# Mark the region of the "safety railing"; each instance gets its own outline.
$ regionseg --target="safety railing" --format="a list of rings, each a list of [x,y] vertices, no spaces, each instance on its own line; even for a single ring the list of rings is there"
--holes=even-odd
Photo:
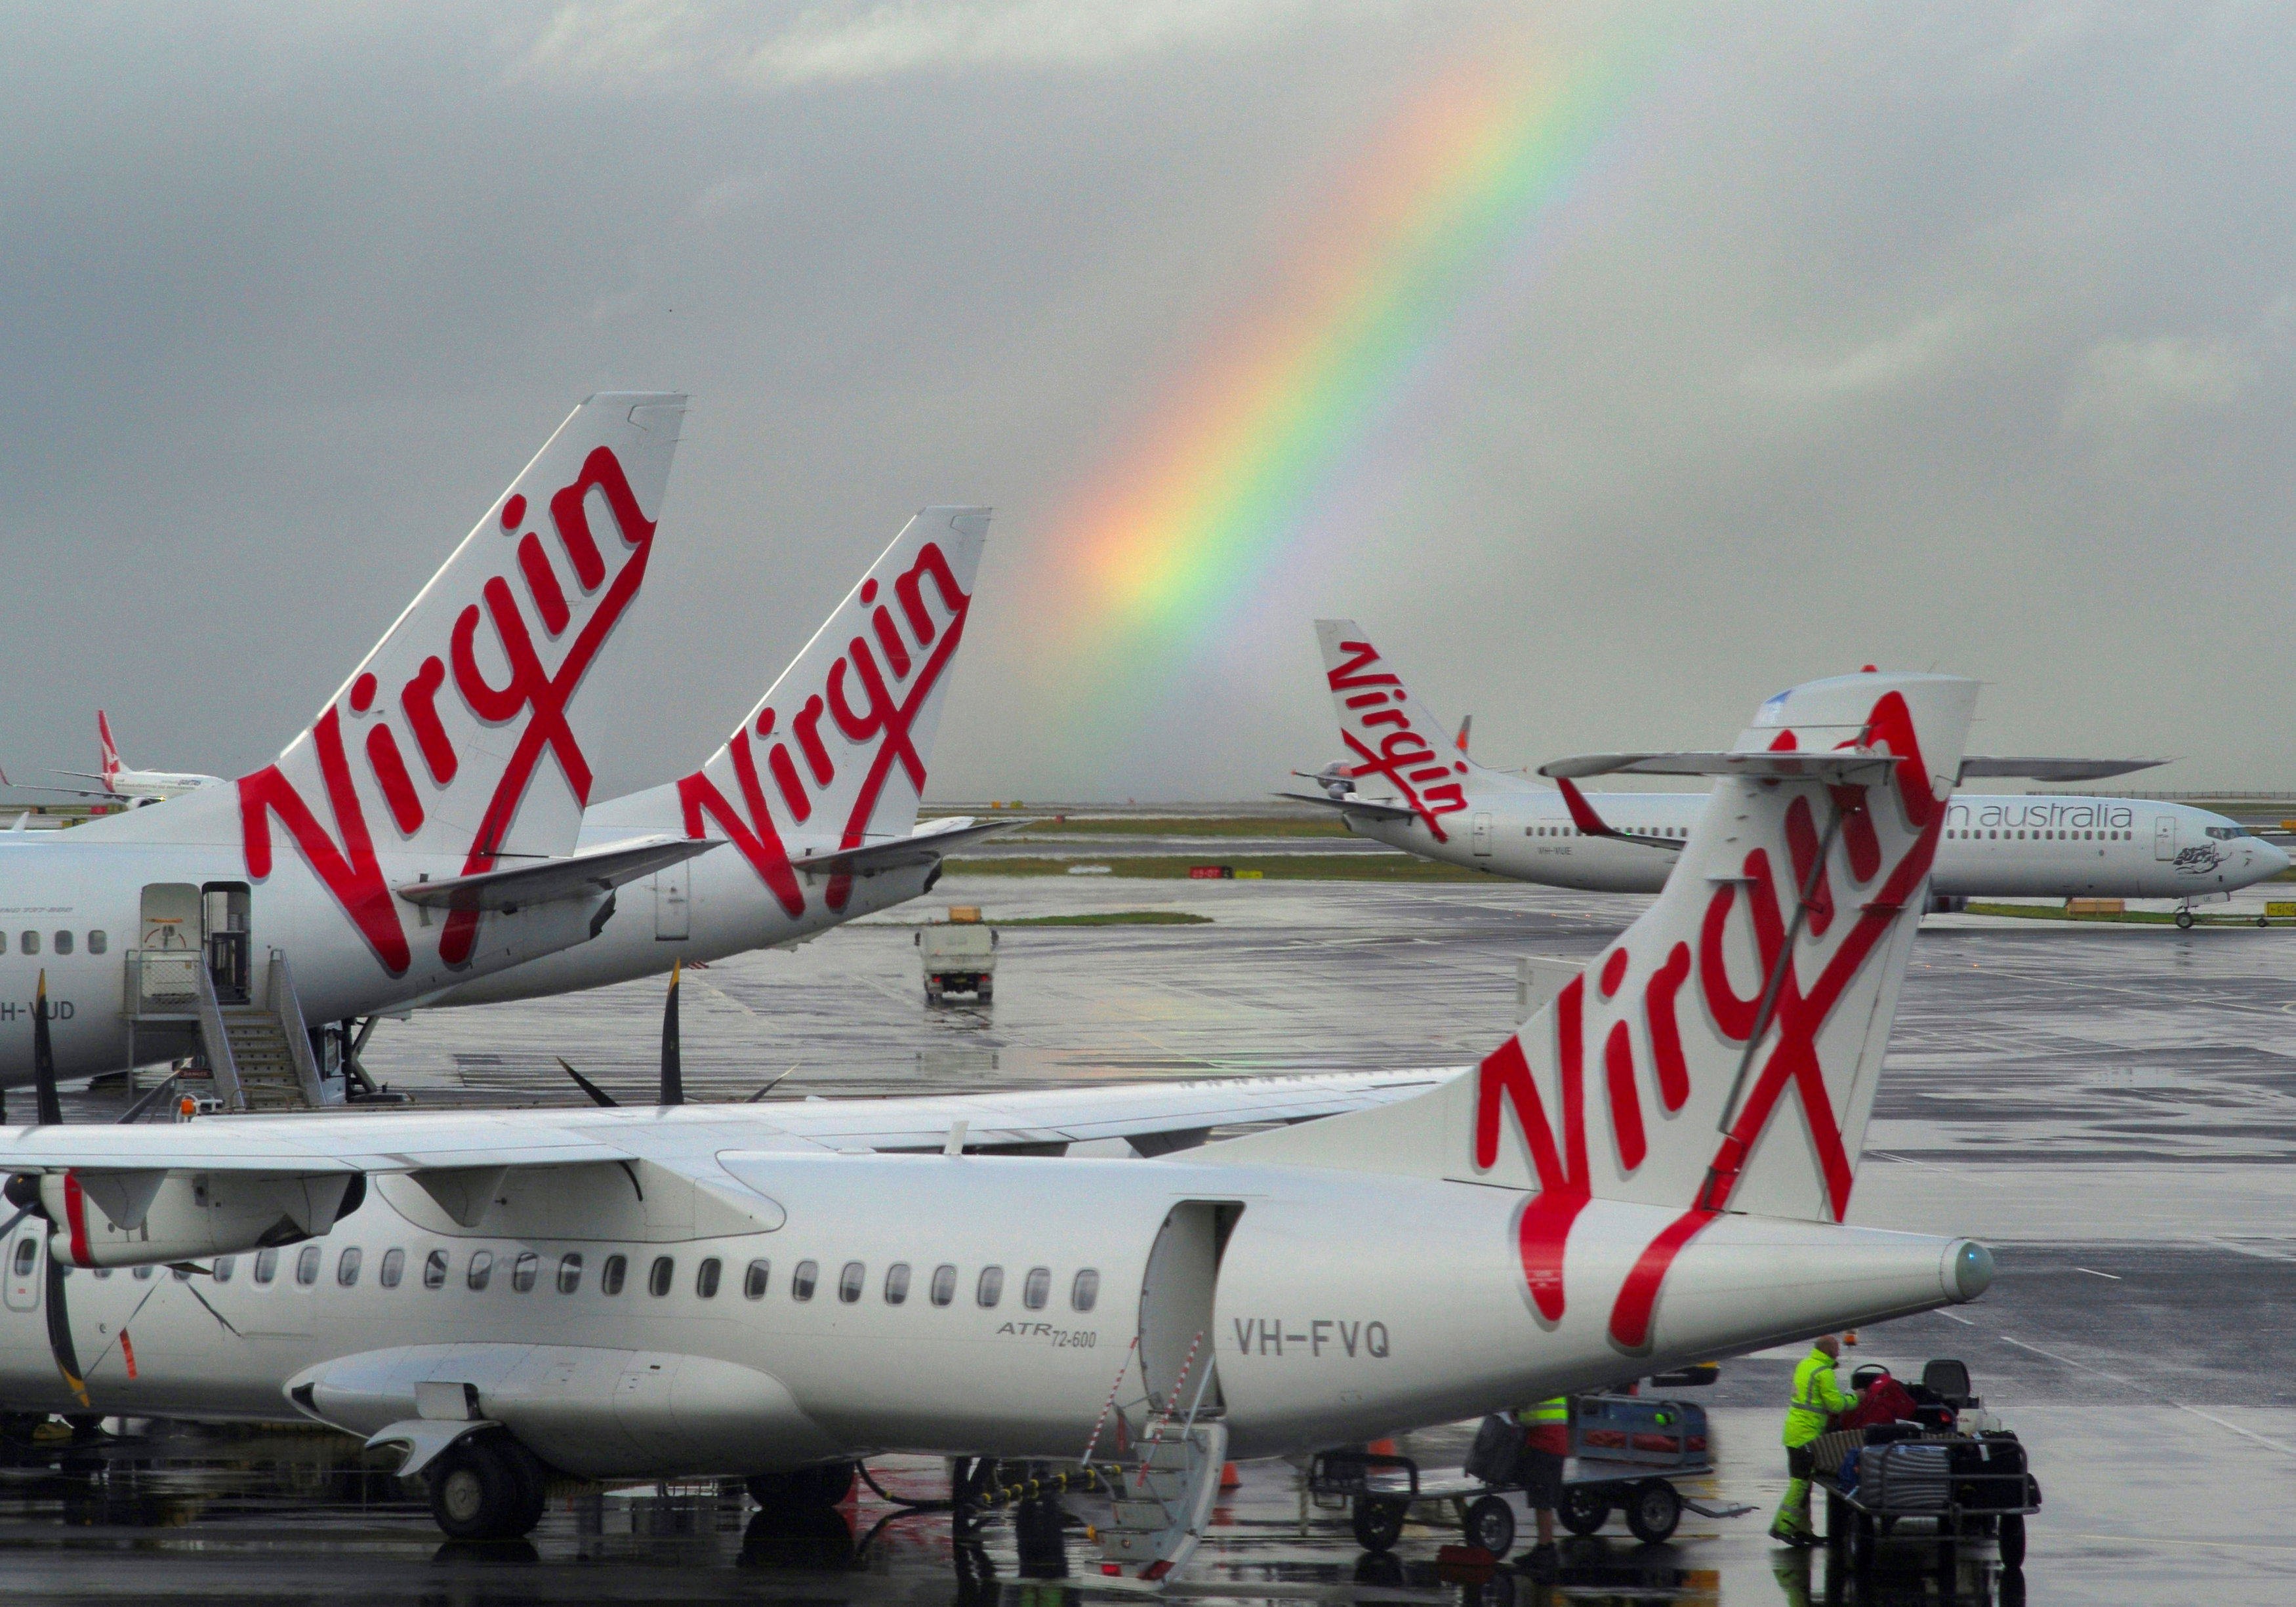
[[[322,1104],[324,1096],[320,1073],[285,952],[275,947],[268,950],[268,1006],[276,1016],[306,1099],[314,1109]]]
[[[131,1015],[189,1015],[197,1013],[205,972],[202,955],[197,950],[160,950],[140,949],[127,953],[128,985],[126,991],[127,1013]]]

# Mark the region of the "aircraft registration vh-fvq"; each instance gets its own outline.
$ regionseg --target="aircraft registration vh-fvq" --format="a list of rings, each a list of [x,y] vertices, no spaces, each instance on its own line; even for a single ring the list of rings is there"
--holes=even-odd
[[[64,834],[0,833],[0,1086],[29,1079],[33,978],[48,977],[57,1067],[66,1077],[165,1059],[230,1037],[231,1011],[258,1002],[282,1025],[343,1022],[339,1045],[355,1046],[349,1019],[398,1010],[572,991],[807,936],[928,890],[950,849],[1006,824],[916,818],[939,709],[969,613],[988,510],[930,507],[913,519],[715,756],[675,783],[595,805],[578,689],[638,592],[651,553],[683,398],[594,397],[573,414],[295,743],[262,772]],[[323,1099],[344,1085],[322,1074],[332,1054],[324,1039],[309,1067]],[[736,852],[688,861],[730,841]]]
[[[1603,754],[1542,767],[1554,789],[1477,763],[1454,743],[1352,619],[1316,622],[1325,674],[1349,755],[1316,774],[1322,792],[1282,795],[1336,808],[1351,831],[1421,857],[1550,886],[1607,892],[1654,892],[1666,882],[1706,801],[1705,793],[1584,792],[1576,782],[1598,775],[1710,775],[1729,773],[1734,758],[1692,769],[1685,755]],[[2185,900],[2177,924],[2191,925],[2190,903],[2218,898],[2288,869],[2289,855],[2222,815],[2163,800],[2067,795],[1980,795],[1957,791],[1949,807],[1931,886],[1937,898],[2101,896]],[[1969,757],[1957,779],[2013,776],[2061,781],[2093,780],[2152,767],[2162,761]]]
[[[1103,1569],[1165,1578],[1201,1535],[1223,1460],[1308,1451],[1976,1298],[1992,1275],[1980,1244],[1843,1225],[1888,1036],[1978,688],[1963,678],[1882,674],[1812,682],[1766,704],[1689,831],[1683,873],[1570,985],[1478,1066],[1448,1072],[709,1108],[310,1115],[0,1129],[7,1196],[28,1214],[1,1229],[0,1399],[12,1411],[317,1420],[381,1444],[403,1444],[454,1535],[523,1533],[543,1511],[547,1480],[748,1476],[787,1497],[834,1498],[857,1459],[879,1452],[1075,1459],[1119,1444],[1146,1447],[1105,1531]],[[1292,1124],[1190,1148],[1210,1126]],[[111,1269],[165,1264],[176,1272],[140,1280]]]

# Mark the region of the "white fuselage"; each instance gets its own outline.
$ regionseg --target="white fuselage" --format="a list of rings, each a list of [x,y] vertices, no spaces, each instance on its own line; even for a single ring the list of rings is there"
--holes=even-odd
[[[1952,1271],[1959,1242],[1749,1217],[1723,1218],[1683,1253],[1670,1276],[1653,1349],[1629,1358],[1605,1341],[1603,1298],[1677,1209],[1595,1201],[1573,1232],[1572,1303],[1556,1325],[1533,1318],[1513,1245],[1521,1194],[1473,1185],[1285,1166],[1136,1160],[740,1152],[736,1118],[698,1111],[594,1114],[653,1124],[648,1147],[688,1152],[636,1165],[618,1202],[513,1172],[488,1218],[464,1230],[406,1178],[379,1178],[365,1204],[322,1240],[274,1252],[267,1283],[246,1254],[197,1279],[212,1316],[171,1275],[70,1273],[62,1282],[93,1408],[75,1403],[60,1382],[41,1306],[45,1224],[27,1223],[4,1244],[6,1310],[0,1314],[0,1399],[8,1409],[290,1419],[299,1397],[313,1414],[365,1434],[411,1414],[414,1382],[467,1378],[495,1416],[554,1466],[594,1477],[739,1473],[880,1450],[1074,1457],[1124,1369],[1128,1403],[1168,1388],[1199,1342],[1210,1353],[1235,1455],[1264,1455],[1347,1441],[1966,1298]],[[1002,1291],[984,1305],[983,1273],[994,1268]]]
[[[2171,802],[2056,795],[1955,794],[1931,876],[1931,892],[1948,897],[2103,897],[2181,898],[2221,895],[2288,869],[2289,857],[2220,815]],[[1419,856],[1529,881],[1593,891],[1656,892],[1679,857],[1672,850],[1581,833],[1559,792],[1525,786],[1520,791],[1471,790],[1467,810],[1440,815],[1441,841],[1423,819],[1391,821],[1349,814],[1350,830]],[[1705,793],[1611,792],[1587,796],[1603,822],[1615,831],[1684,839],[1708,800]]]
[[[193,773],[172,773],[121,768],[105,778],[105,785],[113,795],[139,803],[158,801],[198,790],[223,784],[223,777]]]

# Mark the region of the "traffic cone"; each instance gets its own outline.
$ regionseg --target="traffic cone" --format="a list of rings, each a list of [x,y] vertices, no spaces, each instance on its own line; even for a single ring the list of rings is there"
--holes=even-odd
[[[1234,1461],[1224,1462],[1220,1479],[1219,1488],[1225,1491],[1239,1488],[1241,1483],[1240,1472]]]

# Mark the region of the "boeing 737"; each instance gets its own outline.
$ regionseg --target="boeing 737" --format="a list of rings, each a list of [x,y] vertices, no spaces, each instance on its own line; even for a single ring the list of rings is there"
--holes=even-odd
[[[1665,754],[1609,754],[1545,767],[1554,788],[1476,763],[1415,699],[1354,620],[1318,620],[1316,629],[1348,757],[1318,772],[1319,794],[1284,793],[1336,809],[1350,831],[1423,857],[1545,885],[1606,892],[1653,893],[1666,883],[1708,793],[1583,792],[1576,781],[1601,774],[1680,775]],[[2221,897],[2289,869],[2289,856],[2224,816],[2164,800],[2066,795],[1980,795],[1956,791],[1948,808],[1931,889],[1938,898],[2097,896],[2185,900],[2178,924],[2191,925],[2191,901]],[[1960,775],[2081,779],[2126,772],[2154,762],[1969,758]]]
[[[1130,1445],[1102,1570],[1168,1578],[1200,1537],[1225,1458],[1300,1454],[1974,1299],[1991,1279],[1990,1255],[1971,1241],[1843,1226],[1924,885],[1941,846],[1977,685],[1954,677],[1891,674],[1816,681],[1766,703],[1682,840],[1685,871],[1544,1009],[1475,1067],[1434,1080],[1313,1079],[760,1106],[201,1119],[184,1124],[0,1128],[0,1166],[21,1217],[0,1230],[0,1399],[12,1411],[316,1420],[406,1452],[452,1535],[521,1534],[543,1512],[548,1480],[751,1477],[763,1494],[833,1498],[857,1458],[882,1451],[1076,1460]],[[1268,1119],[1299,1124],[1202,1144],[1208,1125]],[[1055,1153],[1120,1138],[1147,1160]]]
[[[604,393],[578,407],[278,760],[228,786],[208,787],[61,833],[0,832],[0,1086],[31,1077],[35,980],[44,975],[52,1004],[54,1063],[65,1076],[186,1052],[207,1013],[250,1001],[318,1021],[388,1010],[594,937],[619,885],[713,847],[678,832],[583,851],[577,839],[592,781],[580,688],[636,597],[647,569],[685,404],[682,396]]]
[[[105,713],[99,709],[97,717],[101,767],[98,773],[58,771],[53,774],[101,783],[100,789],[35,786],[24,790],[130,803],[131,807],[144,807],[188,791],[223,783],[223,777],[194,773],[177,773],[136,769],[125,765],[117,750]],[[0,786],[12,784],[0,774]]]

